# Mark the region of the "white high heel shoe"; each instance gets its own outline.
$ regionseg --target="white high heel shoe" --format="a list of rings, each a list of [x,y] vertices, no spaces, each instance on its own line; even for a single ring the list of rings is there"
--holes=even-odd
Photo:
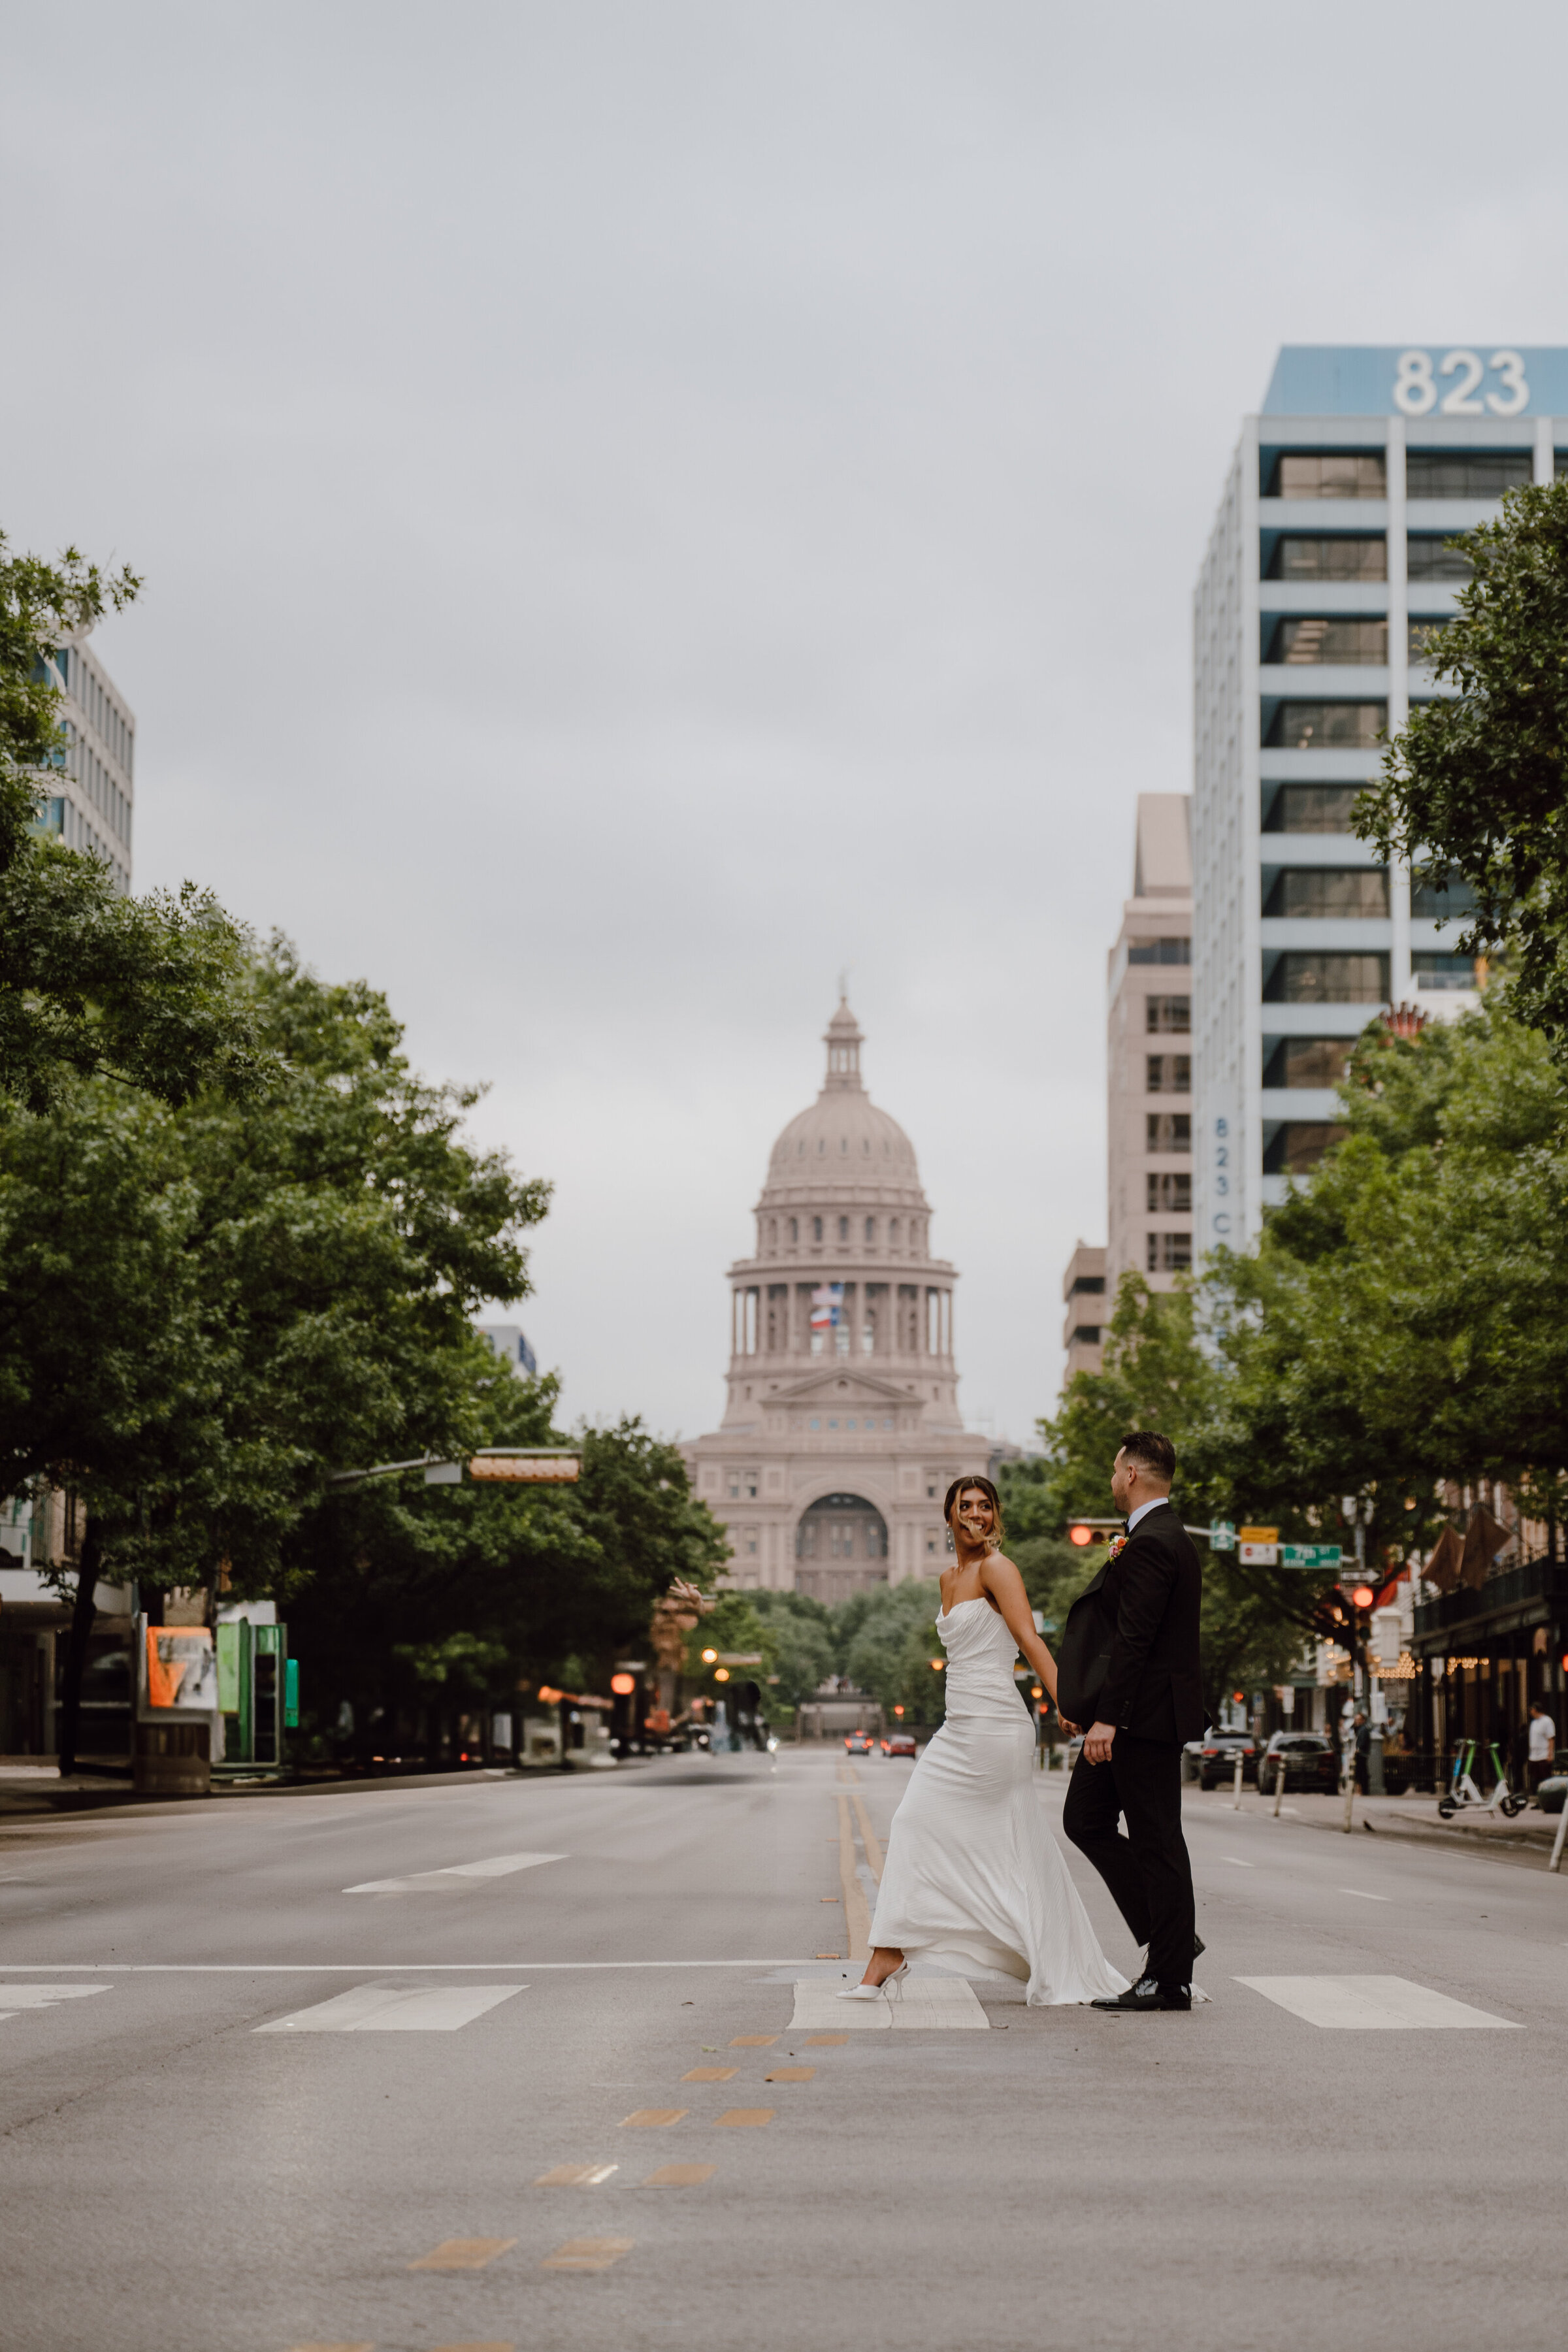
[[[901,1992],[896,1996],[890,1989],[909,1975],[909,1964],[906,1959],[879,1985],[873,1986],[862,1983],[852,1988],[839,1990],[837,1994],[838,1999],[861,2000],[901,1998]]]

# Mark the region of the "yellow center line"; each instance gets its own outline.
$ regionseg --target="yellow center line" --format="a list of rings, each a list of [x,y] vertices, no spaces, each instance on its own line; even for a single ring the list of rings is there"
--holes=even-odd
[[[869,1955],[870,1912],[857,1874],[856,1851],[848,1796],[839,1792],[837,1799],[839,1821],[839,1870],[850,1958],[865,1960]]]
[[[732,2108],[714,2118],[717,2125],[722,2126],[765,2126],[773,2120],[776,2110],[755,2108]]]
[[[697,2068],[689,2070],[680,2078],[686,2082],[723,2082],[732,2079],[740,2069],[732,2066],[711,2068]]]
[[[624,2119],[621,2127],[650,2127],[670,2126],[679,2121],[689,2111],[684,2109],[675,2110],[647,2108],[636,2111]]]
[[[872,1828],[864,1801],[858,1792],[851,1799],[860,1831],[863,1846],[873,1874],[879,1887],[883,1865],[882,1850]]]
[[[715,2174],[717,2167],[713,2165],[670,2165],[659,2168],[643,2183],[643,2187],[660,2188],[679,2188],[702,2185]]]
[[[636,2241],[620,2238],[599,2238],[567,2242],[542,2262],[540,2266],[555,2270],[589,2272],[605,2270],[633,2249]]]
[[[409,2270],[451,2271],[456,2270],[476,2270],[486,2266],[498,2256],[516,2244],[516,2238],[503,2240],[483,2239],[453,2239],[442,2242],[428,2254],[409,2264]]]

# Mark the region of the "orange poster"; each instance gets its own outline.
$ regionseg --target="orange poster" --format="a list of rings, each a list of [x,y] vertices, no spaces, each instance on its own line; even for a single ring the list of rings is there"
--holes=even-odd
[[[146,1631],[147,1651],[147,1701],[150,1707],[208,1712],[217,1706],[216,1667],[211,1632],[205,1628],[148,1627]]]

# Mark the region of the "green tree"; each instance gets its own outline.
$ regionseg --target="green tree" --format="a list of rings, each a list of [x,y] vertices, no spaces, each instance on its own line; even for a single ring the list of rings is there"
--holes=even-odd
[[[1517,1015],[1549,1034],[1559,1059],[1568,1055],[1568,479],[1508,492],[1500,517],[1459,541],[1473,568],[1452,618],[1428,649],[1435,676],[1459,691],[1418,704],[1387,751],[1381,778],[1358,804],[1355,826],[1384,856],[1432,863],[1469,887],[1476,909],[1464,942],[1468,952],[1510,951]]]
[[[245,961],[244,938],[211,896],[188,884],[178,893],[121,898],[102,865],[43,836],[37,823],[42,801],[68,749],[54,656],[63,642],[82,636],[107,612],[132,602],[142,583],[129,569],[107,574],[69,548],[56,565],[12,553],[0,532],[0,1093],[41,1111],[70,1076],[107,1074],[170,1102],[186,1101],[204,1084],[245,1091],[256,1079],[256,1050],[239,983]]]
[[[942,1674],[933,1671],[932,1662],[945,1658],[934,1620],[942,1603],[940,1581],[911,1579],[896,1585],[880,1585],[850,1596],[833,1612],[844,1675],[870,1695],[889,1713],[901,1705],[915,1724],[940,1723],[944,1715]]]
[[[779,1679],[763,1692],[771,1722],[780,1723],[791,1718],[799,1706],[808,1702],[826,1677],[840,1670],[830,1612],[823,1602],[795,1591],[759,1590],[744,1596],[770,1636],[773,1648],[768,1673]]]

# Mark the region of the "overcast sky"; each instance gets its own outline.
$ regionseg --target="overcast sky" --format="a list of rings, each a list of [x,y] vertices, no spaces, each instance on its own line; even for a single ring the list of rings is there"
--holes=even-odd
[[[1189,594],[1241,415],[1259,403],[1280,341],[1565,342],[1568,19],[1560,5],[1050,5],[996,0],[548,0],[28,7],[0,0],[0,209],[7,350],[0,381],[0,522],[18,546],[129,559],[147,590],[97,645],[137,712],[136,887],[199,878],[255,926],[288,931],[319,971],[385,987],[426,1073],[491,1084],[475,1128],[557,1187],[521,1318],[576,1414],[636,1411],[669,1433],[715,1425],[727,1343],[726,1264],[744,1251],[773,1136],[817,1090],[837,972],[847,967],[871,1092],[914,1139],[942,1254],[957,1262],[961,1393],[970,1423],[1024,1440],[1058,1390],[1062,1266],[1077,1238],[1104,1239],[1103,990],[1141,791],[1189,788]]]

